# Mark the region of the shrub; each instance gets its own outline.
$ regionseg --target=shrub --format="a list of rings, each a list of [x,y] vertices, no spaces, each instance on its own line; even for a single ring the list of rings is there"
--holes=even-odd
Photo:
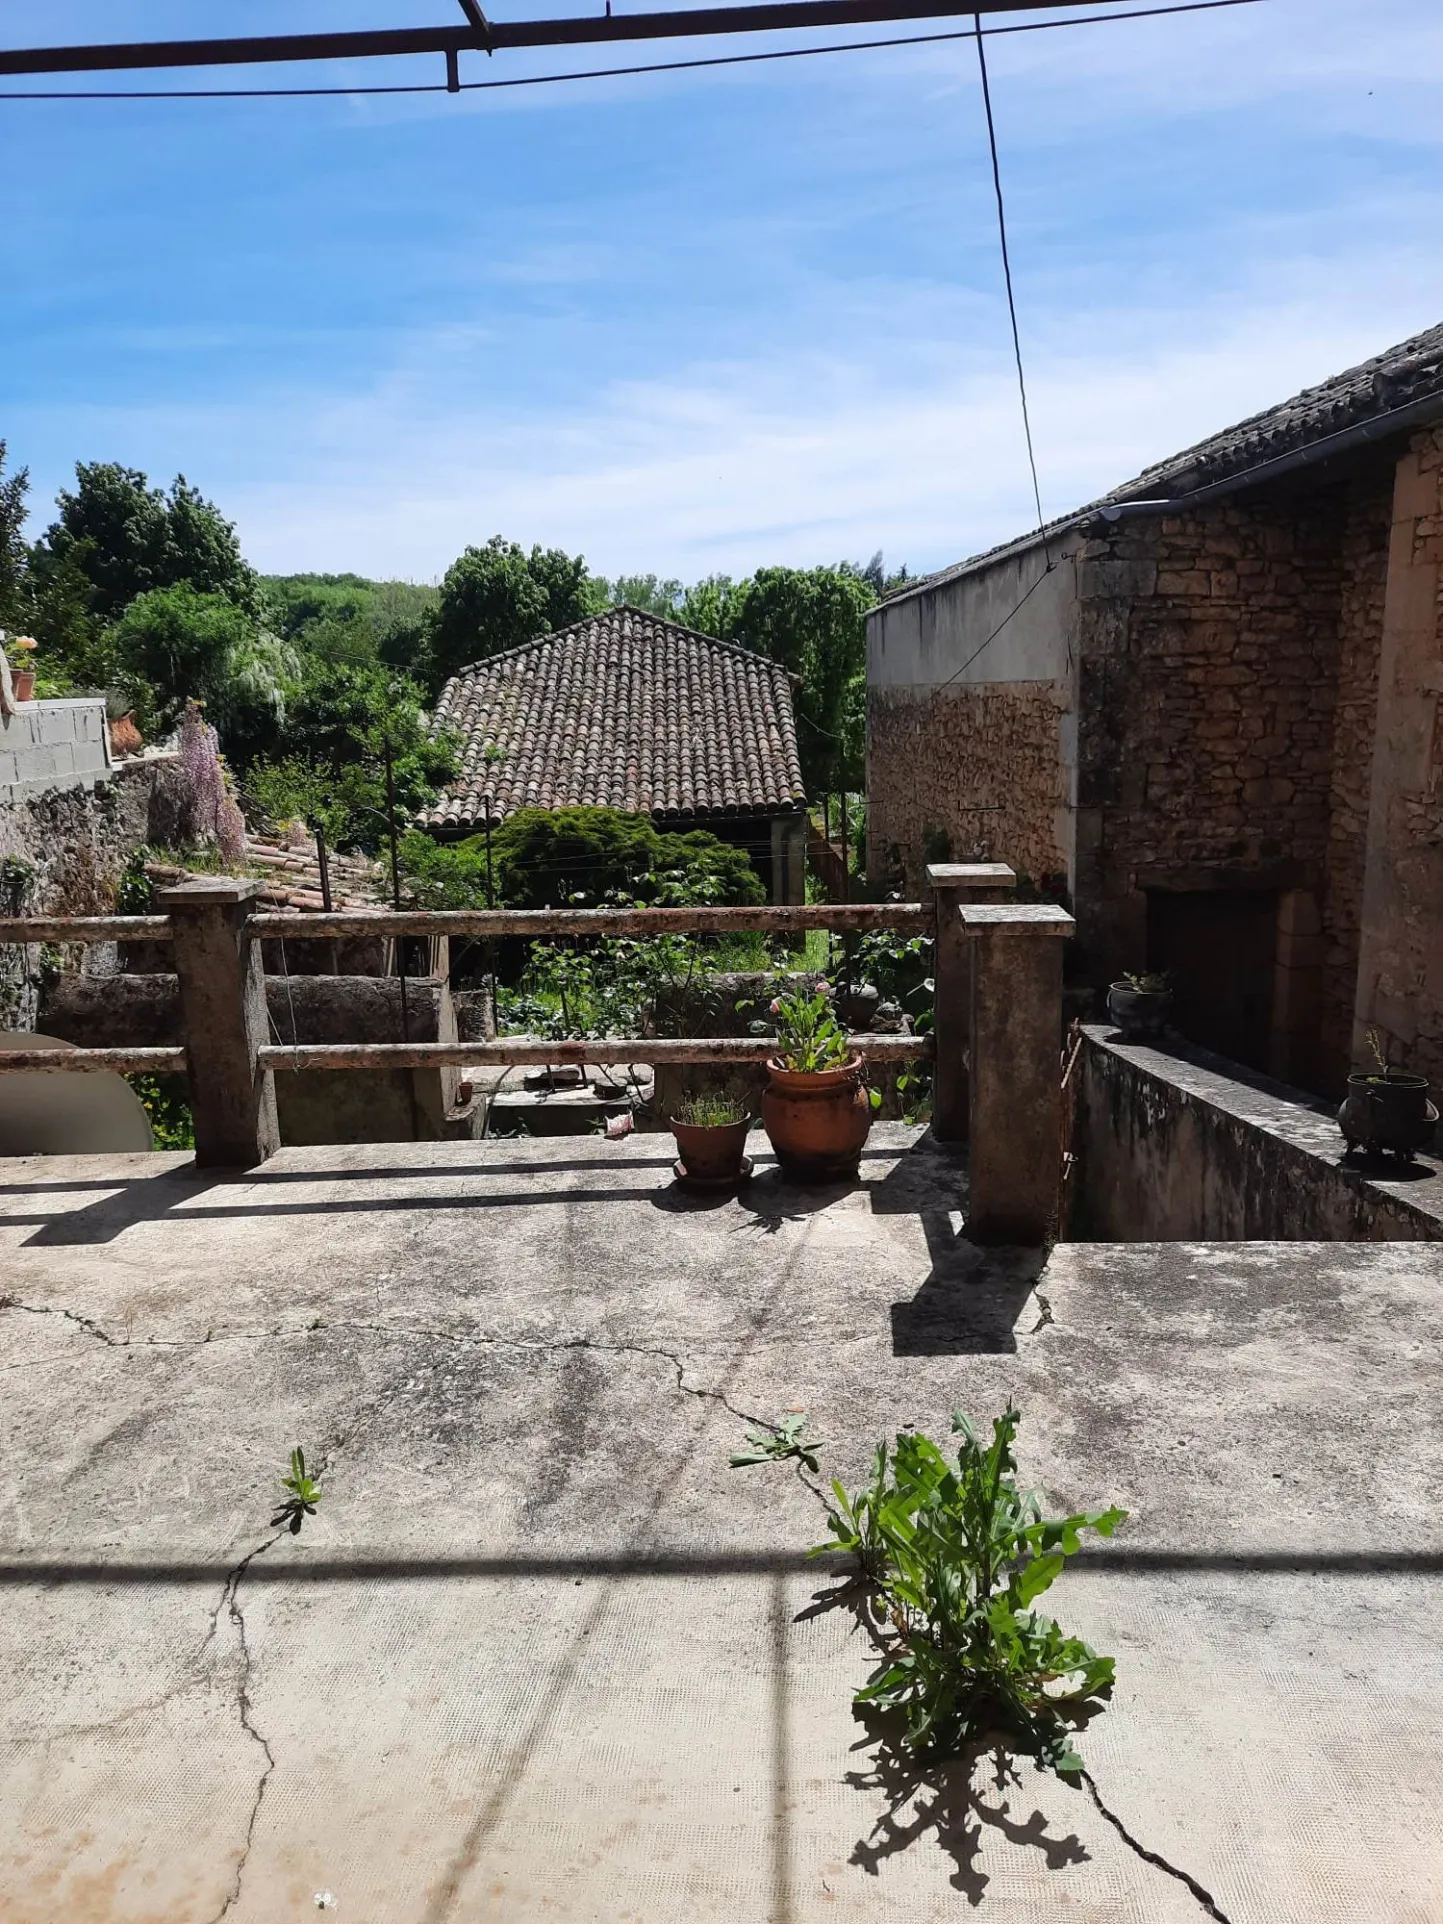
[[[557,810],[527,809],[511,815],[491,836],[499,900],[507,907],[595,906],[614,896],[649,904],[704,903],[719,905],[760,904],[765,899],[761,881],[745,853],[703,830],[680,833],[659,832],[649,817],[606,808],[573,808]],[[471,837],[459,846],[484,853],[485,837]]]

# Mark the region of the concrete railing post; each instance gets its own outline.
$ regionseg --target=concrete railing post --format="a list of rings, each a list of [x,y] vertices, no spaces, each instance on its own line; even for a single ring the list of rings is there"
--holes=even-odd
[[[978,1243],[1042,1245],[1056,1236],[1061,1182],[1061,1076],[1063,943],[1075,926],[1072,916],[1049,904],[963,905],[958,915],[972,949],[972,1019],[969,1207],[965,1234]]]
[[[928,865],[927,876],[935,900],[936,940],[934,967],[934,1037],[936,1052],[933,1081],[932,1130],[939,1141],[960,1141],[966,1138],[969,1123],[968,1062],[972,1014],[971,947],[958,914],[963,903],[1003,902],[1016,886],[1015,872],[1003,863]]]
[[[195,1133],[197,1165],[248,1168],[266,1160],[280,1145],[273,1073],[259,1067],[257,1052],[269,1039],[261,945],[247,927],[261,884],[227,877],[206,877],[158,892],[155,906],[170,916]]]

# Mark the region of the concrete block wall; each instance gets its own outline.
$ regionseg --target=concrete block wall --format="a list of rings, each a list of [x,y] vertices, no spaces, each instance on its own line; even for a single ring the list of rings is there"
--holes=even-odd
[[[52,699],[19,705],[13,714],[0,714],[0,807],[21,802],[48,790],[91,786],[110,772],[111,762],[105,703],[101,698]]]

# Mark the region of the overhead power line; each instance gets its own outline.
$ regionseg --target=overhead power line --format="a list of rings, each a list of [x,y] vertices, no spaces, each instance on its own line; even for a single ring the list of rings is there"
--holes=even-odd
[[[976,11],[950,0],[760,0],[759,4],[712,7],[675,11],[500,22],[454,26],[65,46],[0,50],[0,75],[14,76],[244,65],[439,54],[453,61],[462,51],[494,51],[556,46],[610,44],[635,40],[794,30],[932,18]],[[1086,0],[992,0],[989,14],[1082,6]]]
[[[754,64],[843,53],[974,40],[975,27],[960,30],[722,56],[712,56],[449,84],[450,81],[305,87],[16,90],[0,91],[0,100],[102,100],[135,101],[403,96],[507,89]],[[1174,0],[1169,4],[981,29],[983,39],[1098,24],[1108,24],[1259,4],[1262,0]],[[0,55],[0,73],[7,71]]]
[[[1014,291],[998,148],[981,22],[980,11],[974,17],[978,62],[995,198],[1001,258],[1021,405],[1022,420],[1036,508],[1039,531],[1043,533],[1044,553],[1047,553],[1044,519],[1032,432],[1016,304]],[[1051,567],[1051,556],[1047,554],[1047,566]]]

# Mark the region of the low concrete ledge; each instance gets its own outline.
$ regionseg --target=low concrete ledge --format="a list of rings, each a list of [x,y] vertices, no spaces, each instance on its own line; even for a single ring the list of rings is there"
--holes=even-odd
[[[1432,1157],[1420,1158],[1412,1171],[1391,1176],[1343,1159],[1345,1144],[1330,1105],[1181,1041],[1161,1048],[1122,1042],[1105,1026],[1084,1026],[1074,1137],[1075,1166],[1070,1187],[1070,1230],[1075,1239],[1120,1241],[1293,1240],[1443,1240],[1443,1167]]]

